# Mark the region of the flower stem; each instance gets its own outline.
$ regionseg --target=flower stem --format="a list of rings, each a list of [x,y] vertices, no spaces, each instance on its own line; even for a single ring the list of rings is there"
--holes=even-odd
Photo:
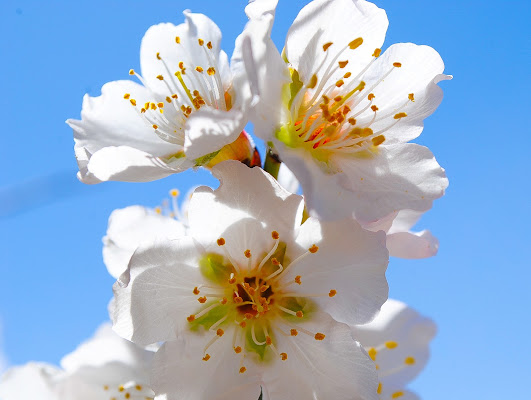
[[[263,169],[270,174],[276,179],[278,178],[279,169],[280,169],[281,162],[278,156],[273,152],[271,147],[268,146],[266,152],[265,160]]]

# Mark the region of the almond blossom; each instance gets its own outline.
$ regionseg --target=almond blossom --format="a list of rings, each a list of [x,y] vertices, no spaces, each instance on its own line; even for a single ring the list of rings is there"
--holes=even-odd
[[[371,323],[353,328],[353,333],[363,345],[376,365],[380,381],[377,390],[381,400],[399,399],[404,400],[415,400],[419,397],[406,389],[406,385],[417,376],[427,363],[429,356],[429,344],[436,332],[436,327],[433,321],[423,316],[400,301],[389,299],[382,307],[380,313]]]
[[[154,395],[149,386],[149,369],[153,356],[153,351],[146,350],[120,338],[112,330],[110,324],[104,324],[99,328],[94,337],[82,344],[73,352],[64,357],[61,361],[62,369],[43,363],[29,363],[23,366],[15,367],[7,371],[0,381],[0,399],[5,400],[26,400],[30,399],[49,400],[115,400],[119,399],[142,400],[153,399]]]
[[[444,171],[426,147],[408,142],[418,136],[423,129],[423,120],[436,110],[442,99],[442,91],[437,84],[452,77],[443,74],[444,65],[438,53],[430,47],[404,43],[392,45],[385,52],[381,50],[388,24],[385,11],[364,0],[314,0],[302,9],[288,32],[282,56],[267,35],[271,29],[277,0],[255,0],[245,9],[251,20],[244,40],[247,68],[255,72],[249,89],[258,100],[251,115],[256,134],[271,144],[301,183],[307,204],[312,214],[327,219],[338,219],[353,215],[361,222],[371,222],[403,209],[427,211],[435,199],[442,196],[448,184]]]
[[[352,335],[349,325],[369,322],[387,297],[387,283],[384,275],[388,258],[383,232],[364,231],[354,220],[323,222],[310,218],[302,223],[302,198],[286,191],[268,174],[258,168],[249,168],[239,162],[227,161],[214,167],[212,171],[221,183],[217,191],[207,187],[196,188],[188,207],[189,230],[186,236],[175,240],[158,240],[140,245],[132,257],[124,281],[114,284],[115,297],[113,317],[115,332],[140,345],[165,342],[155,356],[151,387],[161,399],[205,399],[258,398],[261,390],[265,399],[377,399],[377,381],[374,366]]]
[[[185,23],[175,26],[170,23],[155,25],[148,29],[142,41],[140,56],[142,75],[131,68],[129,74],[139,80],[141,84],[126,80],[111,82],[103,85],[101,97],[84,96],[81,120],[70,119],[66,122],[74,129],[75,151],[79,167],[79,179],[86,183],[96,183],[109,180],[130,181],[151,181],[192,167],[207,165],[231,158],[251,163],[256,155],[249,137],[243,130],[247,120],[247,111],[251,100],[239,88],[246,80],[238,40],[230,68],[227,55],[220,49],[221,33],[218,27],[204,15],[185,11]]]

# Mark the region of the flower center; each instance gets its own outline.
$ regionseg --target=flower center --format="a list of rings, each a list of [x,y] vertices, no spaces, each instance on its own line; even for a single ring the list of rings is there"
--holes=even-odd
[[[240,372],[245,372],[244,357],[253,353],[262,361],[269,361],[272,355],[278,356],[283,360],[287,360],[287,352],[281,351],[277,348],[278,343],[277,336],[295,337],[301,332],[311,336],[318,340],[324,340],[325,334],[318,332],[311,332],[298,325],[310,319],[317,306],[310,298],[315,297],[334,297],[337,292],[332,290],[316,294],[301,294],[293,290],[293,285],[303,285],[304,277],[298,275],[288,280],[286,273],[295,265],[319,250],[315,244],[294,260],[289,260],[286,256],[286,244],[280,241],[279,233],[272,231],[273,244],[269,251],[260,257],[255,257],[250,249],[245,249],[243,253],[247,261],[244,266],[235,261],[227,249],[225,239],[218,239],[217,244],[224,252],[224,256],[216,253],[206,254],[200,262],[201,271],[208,282],[194,287],[191,291],[203,307],[187,318],[191,331],[206,329],[214,335],[204,348],[203,360],[208,361],[212,356],[207,352],[213,344],[225,335],[226,331],[232,330],[232,345],[235,353],[241,355]]]
[[[153,90],[142,77],[132,69],[128,73],[137,77],[153,96],[152,100],[137,105],[137,101],[131,93],[125,93],[123,98],[129,101],[148,125],[152,127],[155,133],[163,140],[177,145],[184,146],[184,127],[187,119],[194,111],[206,106],[225,111],[231,110],[232,102],[230,93],[224,90],[223,83],[219,72],[220,68],[213,52],[213,46],[211,42],[205,43],[204,39],[199,39],[197,44],[182,43],[181,38],[176,36],[175,41],[177,46],[199,46],[205,55],[206,65],[196,65],[186,58],[178,63],[179,71],[170,71],[169,67],[160,52],[156,52],[155,57],[162,63],[165,73],[157,75],[156,78],[163,83],[166,90],[160,96],[161,90]]]
[[[298,71],[292,70],[292,80],[288,105],[291,120],[277,132],[277,138],[288,146],[302,148],[310,152],[315,159],[327,163],[333,154],[346,154],[359,157],[371,157],[378,153],[378,147],[386,140],[384,133],[408,114],[400,112],[410,101],[414,101],[414,94],[409,94],[407,101],[400,108],[382,114],[375,102],[376,96],[371,92],[396,69],[402,66],[400,62],[395,62],[384,75],[369,87],[362,79],[365,73],[382,52],[379,48],[374,51],[372,61],[361,71],[354,76],[348,69],[348,60],[341,61],[341,56],[345,51],[358,49],[363,43],[363,38],[357,38],[342,49],[333,57],[328,57],[332,42],[324,43],[323,50],[327,55],[306,84],[300,81]],[[374,131],[371,127],[374,123],[393,117],[387,127]],[[324,70],[322,77],[318,78],[320,70]]]

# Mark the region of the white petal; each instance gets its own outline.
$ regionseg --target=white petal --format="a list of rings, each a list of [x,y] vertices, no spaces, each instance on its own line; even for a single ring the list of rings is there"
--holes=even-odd
[[[101,325],[94,337],[83,343],[73,352],[65,356],[61,361],[61,366],[70,374],[74,374],[88,383],[98,384],[105,382],[109,383],[114,382],[118,385],[131,381],[142,382],[148,382],[149,375],[148,370],[154,353],[146,350],[128,341],[121,338],[113,331],[110,323]]]
[[[294,174],[288,168],[284,162],[280,166],[277,180],[281,186],[285,188],[288,191],[295,194],[298,192],[300,185]]]
[[[307,255],[303,260],[294,264],[283,276],[284,282],[290,282],[299,274],[303,284],[290,286],[290,290],[302,294],[323,294],[323,297],[311,298],[325,311],[338,321],[353,324],[365,323],[371,320],[388,297],[388,286],[385,276],[388,260],[388,253],[385,247],[385,236],[383,232],[374,233],[362,229],[356,222],[347,220],[320,223],[311,217],[301,227],[297,240],[302,249],[299,253],[304,252],[314,244],[320,248],[316,253]],[[297,255],[289,246],[287,255],[292,261]],[[332,290],[336,290],[337,294],[331,298],[327,295]]]
[[[76,148],[84,148],[91,154],[105,147],[122,145],[132,147],[149,153],[155,156],[164,156],[176,152],[179,148],[160,139],[149,125],[142,119],[129,100],[123,99],[126,93],[131,94],[130,98],[136,100],[139,105],[151,99],[146,88],[131,81],[114,81],[104,85],[101,90],[102,94],[98,97],[92,97],[85,95],[81,114],[82,120],[66,120],[73,129]]]
[[[184,235],[185,231],[183,224],[173,218],[155,213],[153,210],[140,206],[131,206],[126,208],[113,211],[109,219],[107,233],[103,240],[104,245],[103,250],[103,255],[104,261],[109,272],[114,278],[119,278],[121,274],[125,272],[130,259],[137,247],[144,241],[152,241],[160,237],[171,239],[180,237]]]
[[[314,0],[304,7],[296,18],[288,32],[286,43],[286,55],[288,60],[299,73],[301,80],[305,83],[309,83],[313,74],[317,75],[319,83],[331,60],[354,39],[363,38],[363,44],[355,50],[348,49],[342,54],[337,61],[349,61],[346,69],[339,69],[330,80],[331,85],[348,70],[355,76],[373,59],[372,55],[375,49],[381,47],[384,41],[388,23],[385,11],[364,0]],[[323,51],[323,45],[330,42],[334,43],[327,51]],[[324,62],[326,56],[325,66],[318,71],[318,67]]]
[[[107,147],[100,150],[93,154],[88,165],[88,170],[93,176],[102,181],[147,182],[166,177],[172,174],[183,170],[189,168],[193,165],[189,160],[183,157],[176,162],[176,165],[168,165],[165,161],[146,152],[131,147],[123,146],[116,147]]]
[[[220,50],[221,32],[215,23],[203,14],[193,13],[185,11],[185,23],[176,26],[170,23],[155,25],[149,28],[142,41],[140,55],[142,73],[146,83],[158,93],[168,93],[165,83],[156,78],[159,74],[169,79],[168,75],[180,70],[179,63],[183,62],[186,68],[191,70],[200,65],[205,71],[212,66],[216,67],[221,62],[227,63],[227,58],[220,58]],[[208,42],[213,43],[210,52],[216,65],[211,65],[205,49]],[[189,80],[185,74],[186,84],[192,84],[196,81]],[[204,39],[204,46],[199,46],[198,39]],[[176,37],[180,37],[180,44],[176,44]],[[165,63],[157,58],[158,52]],[[163,63],[167,64],[167,70]],[[193,87],[194,90],[200,87]]]
[[[250,362],[244,363],[247,369],[245,373],[240,374],[240,356],[234,353],[230,339],[222,338],[210,348],[211,358],[207,361],[203,361],[203,349],[209,338],[205,336],[187,335],[186,340],[182,339],[165,343],[157,353],[154,362],[152,384],[156,393],[164,399],[171,400],[223,400],[246,399],[257,399],[260,394],[260,377]]]
[[[354,206],[354,215],[361,220],[375,220],[395,211],[406,209],[425,211],[431,208],[432,201],[442,196],[448,184],[448,180],[443,169],[439,165],[428,148],[415,144],[408,143],[387,146],[383,145],[379,147],[379,154],[372,158],[354,161],[345,157],[337,160],[337,164],[343,169],[340,180],[341,185],[350,190],[357,200]]]
[[[258,19],[268,15],[272,16],[274,19],[276,8],[279,0],[250,0],[248,5],[245,8],[245,12],[249,19]]]
[[[282,146],[276,146],[281,158],[294,173],[300,181],[308,208],[312,214],[324,219],[334,219],[345,218],[353,214],[356,219],[365,223],[378,220],[394,212],[404,209],[412,209],[418,211],[425,211],[430,208],[433,200],[442,196],[448,183],[444,170],[440,167],[430,151],[425,147],[409,143],[388,146],[384,145],[379,146],[379,153],[371,158],[358,158],[334,156],[334,164],[338,166],[339,171],[333,174],[325,174],[308,153],[303,150],[292,150]]]
[[[61,400],[55,388],[54,382],[61,373],[61,371],[50,365],[42,363],[32,363],[22,366],[9,369],[2,377],[0,381],[0,398],[3,400],[26,400],[30,399],[49,400]]]
[[[325,334],[324,340],[317,340],[312,336],[300,333],[295,337],[284,337],[279,335],[278,351],[287,353],[287,360],[283,361],[279,360],[272,366],[265,370],[263,387],[264,399],[271,400],[303,400],[308,399],[327,400],[331,399],[344,400],[359,400],[378,399],[376,372],[374,365],[356,341],[352,338],[350,329],[347,325],[336,322],[324,313],[317,313],[313,316],[312,323],[301,325],[308,330]]]
[[[384,135],[388,144],[406,142],[415,138],[423,131],[423,120],[433,113],[442,101],[443,95],[442,89],[437,85],[439,81],[452,78],[443,74],[444,64],[438,52],[428,46],[420,46],[410,43],[400,43],[391,46],[375,62],[362,78],[366,83],[365,97],[370,92],[376,96],[373,102],[378,108],[377,121],[370,126],[375,132],[385,130]],[[361,126],[373,119],[374,113],[370,109],[356,118]],[[404,112],[408,115],[390,129],[384,130],[396,122],[394,115],[400,112]],[[355,107],[361,109],[369,100],[365,100]],[[414,102],[407,100],[410,93],[414,94]],[[392,67],[395,62],[401,62],[401,68]],[[389,70],[393,70],[381,83],[380,81]]]
[[[402,210],[397,213],[392,225],[388,231],[390,234],[398,232],[405,232],[410,230],[419,220],[424,213],[411,210]]]
[[[193,195],[189,207],[189,217],[191,234],[205,246],[214,243],[229,227],[237,222],[247,218],[259,220],[269,236],[274,229],[280,234],[281,240],[292,237],[294,228],[299,225],[302,217],[302,197],[286,192],[270,175],[259,168],[249,168],[241,163],[234,161],[225,161],[215,166],[211,172],[220,180],[220,187],[214,191],[207,187],[199,187]],[[267,249],[256,249],[260,252]]]
[[[355,338],[361,342],[366,349],[384,347],[375,355],[375,361],[379,368],[380,379],[384,389],[389,388],[396,390],[403,388],[423,369],[429,359],[429,344],[436,332],[436,326],[431,320],[420,315],[414,310],[402,303],[395,300],[389,300],[382,308],[381,313],[369,324],[355,327],[353,331]],[[396,342],[397,347],[392,349],[385,348],[384,344],[391,341]],[[414,364],[406,364],[405,359],[413,356]]]
[[[188,237],[176,240],[147,243],[139,248],[131,258],[128,271],[131,279],[123,279],[128,285],[124,287],[117,282],[113,287],[116,299],[114,312],[112,318],[114,323],[113,328],[119,335],[141,345],[147,345],[157,342],[175,339],[187,324],[186,317],[193,313],[200,305],[193,294],[193,289],[204,281],[197,267],[199,258],[202,250],[198,248],[194,240]]]
[[[192,113],[188,119],[186,125],[186,132],[184,148],[187,157],[191,159],[195,159],[219,150],[224,146],[234,142],[238,137],[247,123],[247,115],[240,110],[236,109],[229,111],[222,111],[211,108],[204,108]]]
[[[387,236],[387,247],[391,256],[409,259],[416,259],[432,257],[437,254],[439,243],[436,237],[433,236],[429,230],[425,230],[416,233],[406,232],[398,232]]]
[[[285,112],[282,102],[282,87],[289,82],[289,70],[270,37],[270,33],[274,18],[272,13],[266,13],[258,18],[250,20],[241,36],[241,54],[238,59],[243,61],[249,84],[250,95],[253,99],[253,107],[250,114],[250,118],[254,126],[254,134],[265,140],[270,140],[284,119],[283,113]],[[250,16],[256,16],[253,11]]]

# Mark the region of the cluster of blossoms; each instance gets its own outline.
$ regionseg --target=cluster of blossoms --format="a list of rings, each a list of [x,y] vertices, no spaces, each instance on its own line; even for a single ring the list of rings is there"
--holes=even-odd
[[[302,9],[287,34],[284,50],[280,53],[270,38],[277,0],[251,0],[245,10],[249,21],[236,41],[231,62],[220,48],[221,32],[207,16],[184,11],[185,24],[160,24],[149,28],[141,44],[141,73],[129,72],[141,82],[121,81],[106,83],[99,98],[84,97],[81,120],[66,121],[73,128],[80,180],[89,184],[112,180],[142,182],[162,178],[189,168],[206,167],[220,182],[218,189],[197,186],[178,207],[178,189],[170,190],[171,200],[156,209],[134,206],[112,212],[102,254],[109,272],[117,280],[109,310],[114,333],[106,326],[91,340],[63,360],[61,368],[35,363],[10,370],[0,383],[0,398],[18,400],[36,397],[24,383],[32,379],[41,399],[133,399],[179,400],[242,399],[418,399],[406,386],[425,366],[435,325],[404,304],[389,298],[385,273],[390,256],[421,259],[435,255],[439,244],[429,231],[411,232],[412,227],[449,185],[444,172],[426,147],[408,142],[421,134],[424,119],[436,109],[443,97],[437,82],[448,79],[440,55],[430,47],[399,43],[381,51],[388,23],[385,11],[364,0],[314,0]],[[243,130],[249,120],[267,148],[263,163],[250,135]]]

